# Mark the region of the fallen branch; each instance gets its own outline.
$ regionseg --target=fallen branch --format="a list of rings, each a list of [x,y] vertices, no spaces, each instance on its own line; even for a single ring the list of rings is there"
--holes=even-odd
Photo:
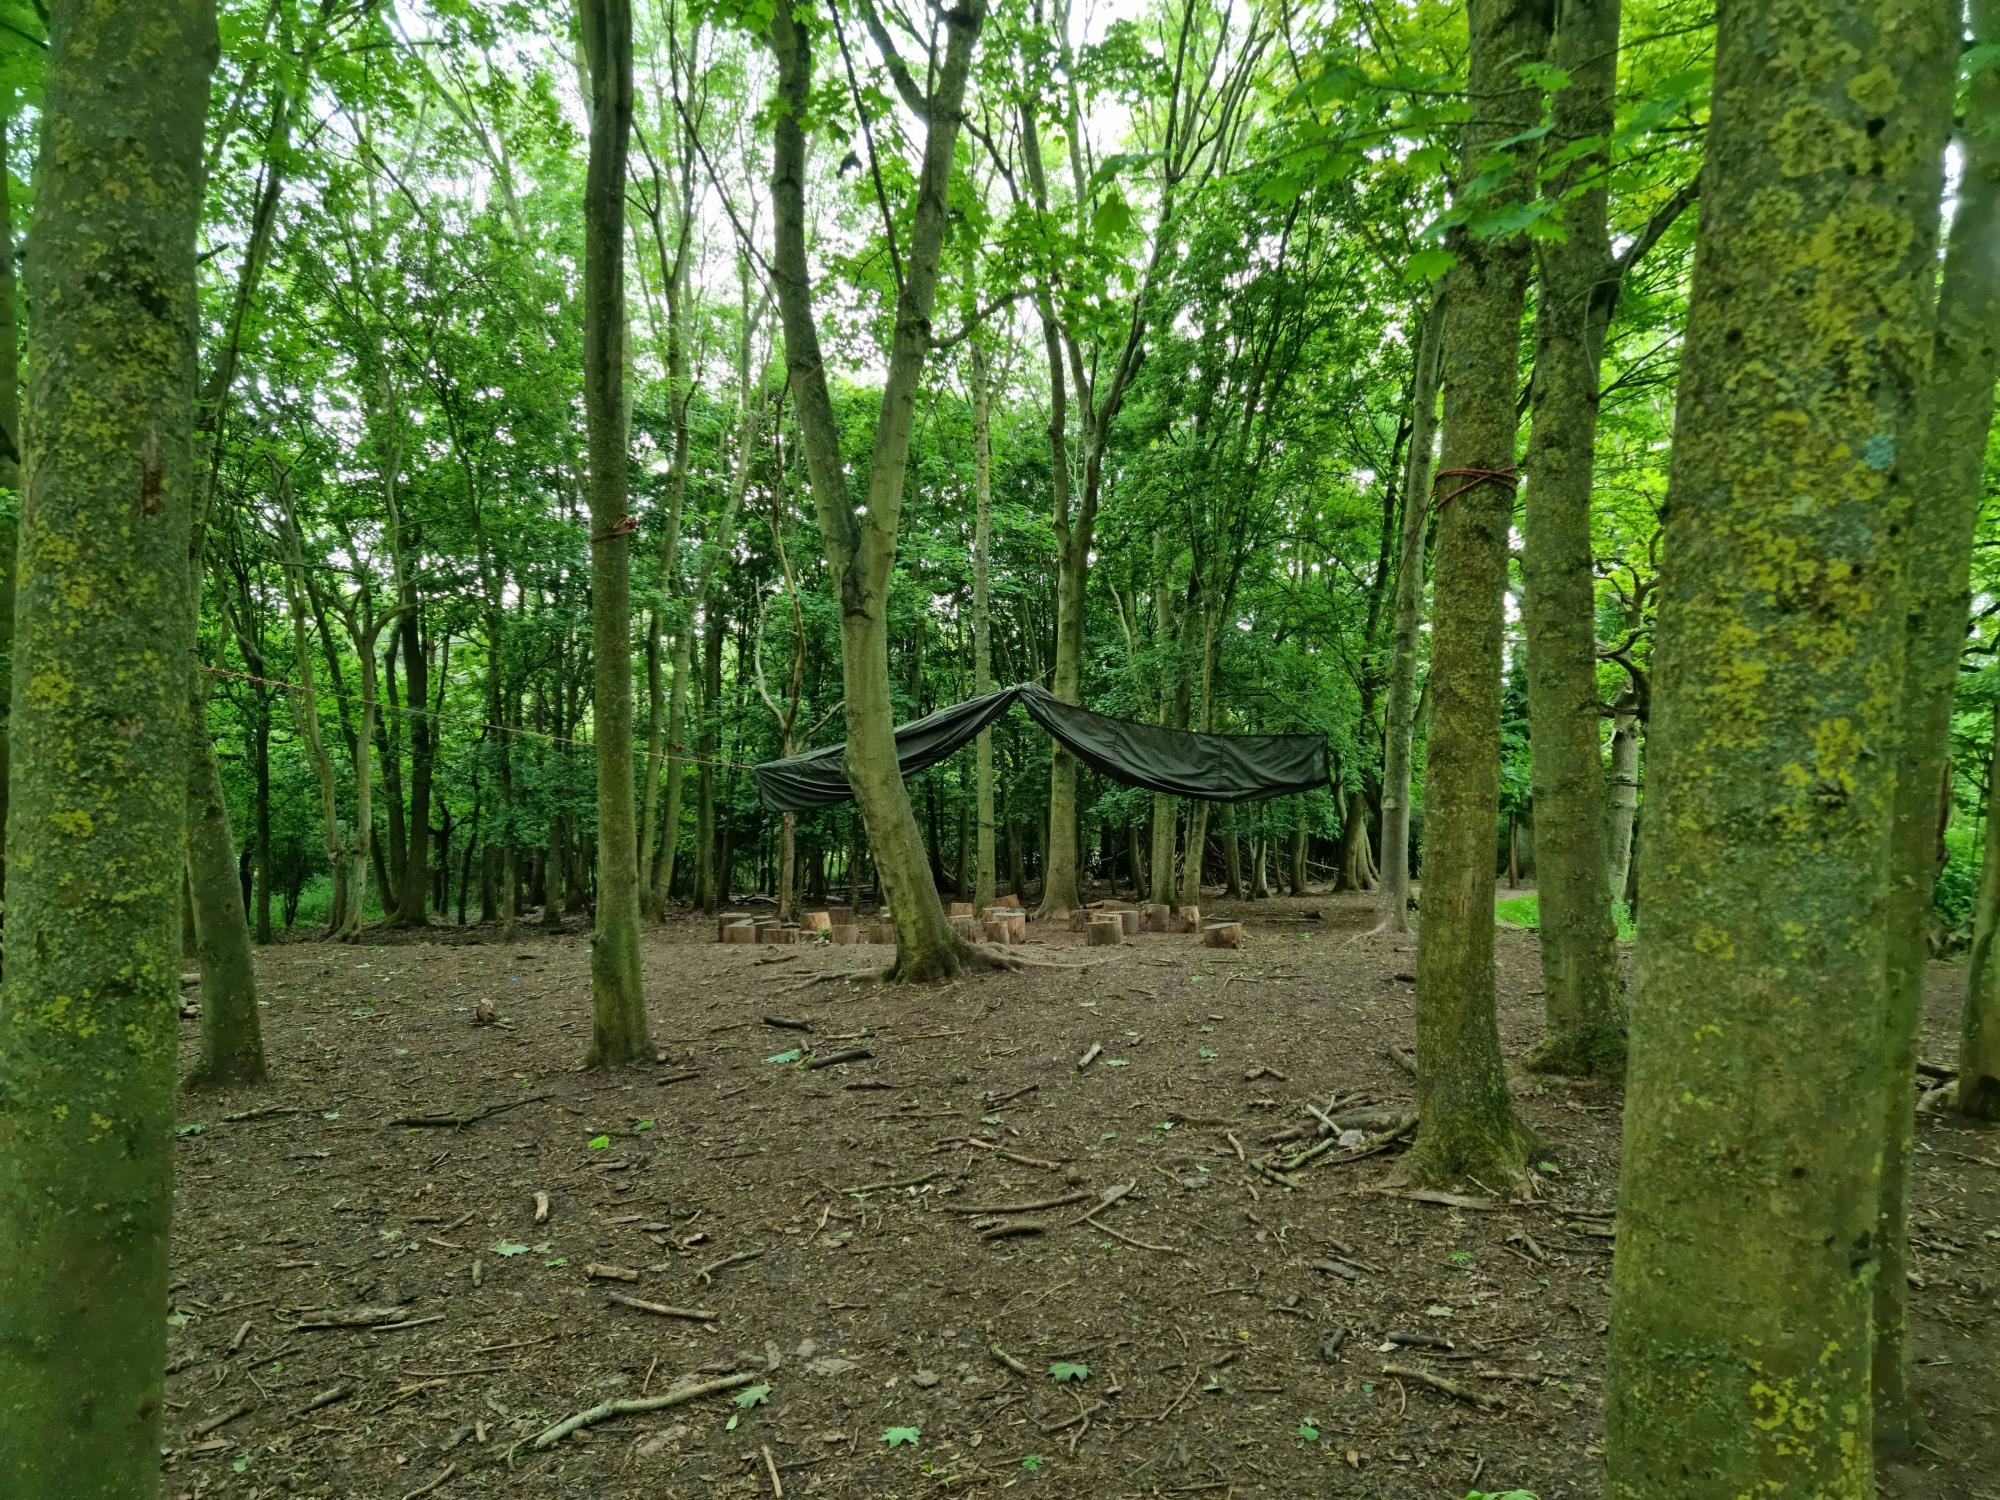
[[[243,1402],[225,1412],[198,1425],[191,1432],[191,1437],[197,1439],[205,1437],[232,1422],[251,1413],[254,1408],[249,1402]]]
[[[708,1264],[697,1270],[696,1280],[705,1284],[710,1281],[713,1273],[731,1265],[750,1261],[762,1257],[763,1251],[758,1249],[735,1252]]]
[[[1417,1064],[1413,1055],[1406,1049],[1391,1045],[1383,1049],[1382,1055],[1403,1071],[1414,1081],[1418,1076]]]
[[[860,1196],[870,1192],[895,1188],[910,1187],[921,1185],[943,1174],[941,1170],[935,1170],[910,1178],[879,1181],[837,1190],[841,1194],[849,1196]]]
[[[983,1240],[994,1241],[1015,1237],[1042,1234],[1047,1227],[1042,1221],[1024,1220],[1017,1220],[991,1226],[980,1233]]]
[[[776,1028],[810,1032],[814,1023],[807,1019],[797,1019],[766,1015],[760,1018],[764,1025]]]
[[[709,1310],[683,1308],[650,1301],[610,1291],[607,1295],[610,1302],[658,1316],[701,1322],[717,1322],[718,1315]]]
[[[223,1123],[235,1123],[280,1116],[296,1115],[304,1113],[303,1108],[285,1105],[265,1105],[226,1115],[221,1118]]]
[[[525,1442],[536,1451],[545,1451],[574,1432],[618,1417],[664,1410],[711,1395],[739,1389],[761,1379],[759,1372],[742,1372],[705,1381],[671,1391],[659,1397],[615,1399],[565,1418]]]
[[[1116,1204],[1130,1194],[1136,1188],[1136,1181],[1131,1183],[1117,1184],[1103,1192],[1098,1202],[1083,1215],[1070,1222],[1070,1228],[1081,1224]]]
[[[401,1126],[413,1128],[445,1128],[460,1129],[491,1116],[531,1103],[544,1101],[553,1096],[549,1093],[542,1092],[493,1104],[467,1115],[430,1114],[397,1116],[387,1122],[392,1126]]]
[[[1089,1195],[1085,1192],[1078,1190],[1045,1199],[1023,1203],[964,1206],[948,1206],[945,1211],[954,1214],[984,1216],[1032,1213],[1085,1201]]]
[[[806,1071],[816,1070],[844,1063],[870,1059],[874,1055],[868,1048],[855,1047],[821,1055],[817,1054],[809,1058],[805,1064]]]
[[[1023,1165],[1054,1171],[1061,1171],[1064,1163],[1030,1157],[999,1146],[976,1136],[965,1137],[964,1144],[991,1151],[1000,1156]]]
[[[430,1481],[406,1493],[400,1500],[418,1500],[438,1489],[456,1473],[457,1467],[455,1460]]]
[[[1475,1391],[1450,1380],[1415,1367],[1387,1364],[1381,1366],[1381,1373],[1386,1376],[1412,1380],[1484,1410],[1504,1410],[1504,1404],[1486,1393]]]

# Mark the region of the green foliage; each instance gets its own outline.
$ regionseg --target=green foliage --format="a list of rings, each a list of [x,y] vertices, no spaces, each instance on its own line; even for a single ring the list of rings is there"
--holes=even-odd
[[[1057,1383],[1080,1382],[1088,1379],[1091,1372],[1087,1364],[1075,1362],[1060,1361],[1049,1364],[1049,1373]]]
[[[882,1433],[879,1440],[892,1449],[901,1446],[916,1446],[922,1434],[920,1428],[913,1426],[891,1426]]]
[[[1531,893],[1495,901],[1496,919],[1531,931],[1539,928],[1539,901],[1537,895]],[[1615,901],[1613,905],[1613,916],[1618,938],[1622,941],[1635,941],[1638,935],[1636,923],[1624,901]]]

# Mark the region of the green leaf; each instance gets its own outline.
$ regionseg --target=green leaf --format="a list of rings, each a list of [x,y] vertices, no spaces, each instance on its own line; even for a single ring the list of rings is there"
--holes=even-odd
[[[1316,1442],[1320,1435],[1320,1430],[1311,1417],[1300,1422],[1295,1429],[1296,1436],[1304,1442]]]
[[[1049,1365],[1049,1373],[1058,1383],[1079,1382],[1087,1379],[1091,1372],[1087,1364],[1075,1362],[1058,1361]]]
[[[1560,1175],[1560,1169],[1556,1163],[1546,1160],[1536,1162],[1537,1170],[1543,1173],[1551,1175]]]
[[[1133,221],[1133,214],[1129,204],[1121,193],[1113,192],[1097,205],[1092,218],[1092,232],[1102,238],[1114,238],[1124,235],[1130,228]]]
[[[645,1119],[638,1122],[635,1127],[635,1131],[642,1132],[650,1131],[656,1128],[656,1122],[651,1119]]]
[[[194,1136],[204,1133],[206,1128],[206,1124],[197,1122],[179,1125],[176,1129],[176,1134],[183,1137]]]
[[[879,1440],[892,1449],[901,1446],[913,1446],[918,1443],[920,1436],[920,1428],[913,1426],[892,1426],[883,1432]]]
[[[611,1142],[609,1135],[600,1135],[591,1139],[588,1144],[588,1148],[594,1150],[605,1149],[610,1146]]]
[[[513,1257],[528,1253],[529,1247],[524,1244],[504,1240],[491,1247],[492,1253],[504,1257]]]
[[[1454,1310],[1449,1306],[1442,1304],[1432,1304],[1426,1308],[1426,1315],[1433,1318],[1448,1318],[1454,1316]]]
[[[734,1405],[740,1408],[748,1409],[766,1403],[772,1387],[767,1383],[760,1383],[743,1389],[731,1398]]]
[[[1415,252],[1410,256],[1405,268],[1404,281],[1413,284],[1432,283],[1437,281],[1456,264],[1458,258],[1454,252],[1440,248],[1425,248]]]
[[[794,1048],[763,1058],[764,1062],[768,1064],[789,1064],[798,1062],[801,1057],[801,1049]]]

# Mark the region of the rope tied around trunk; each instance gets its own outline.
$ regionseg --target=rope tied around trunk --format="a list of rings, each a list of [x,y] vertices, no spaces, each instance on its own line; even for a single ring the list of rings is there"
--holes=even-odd
[[[1485,483],[1505,484],[1510,493],[1518,487],[1520,476],[1518,466],[1510,464],[1497,468],[1459,467],[1438,470],[1433,477],[1433,482],[1448,477],[1464,477],[1467,482],[1433,502],[1433,510],[1440,511],[1453,500]]]

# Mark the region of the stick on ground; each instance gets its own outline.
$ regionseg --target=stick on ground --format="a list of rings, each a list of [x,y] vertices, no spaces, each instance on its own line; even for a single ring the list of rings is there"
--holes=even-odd
[[[712,1395],[738,1389],[753,1384],[761,1378],[758,1372],[741,1372],[676,1388],[659,1397],[613,1399],[554,1423],[526,1443],[536,1451],[545,1451],[575,1431],[619,1417],[664,1410]]]

